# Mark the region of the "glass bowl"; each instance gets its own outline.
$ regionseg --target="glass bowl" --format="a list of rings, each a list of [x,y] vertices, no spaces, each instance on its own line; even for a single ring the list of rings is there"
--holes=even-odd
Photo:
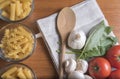
[[[1,77],[6,71],[14,67],[20,68],[21,67],[21,68],[25,68],[27,69],[30,70],[31,73],[32,74],[32,79],[37,79],[36,75],[33,70],[30,67],[24,64],[21,63],[12,63],[5,66],[3,68],[0,69],[0,79],[3,79]],[[16,71],[14,72],[14,74],[12,74],[13,75],[15,74],[15,72],[18,72]],[[19,79],[18,77],[17,79]],[[10,73],[11,73],[11,72]],[[11,74],[10,74],[11,75]],[[7,79],[7,78],[6,79]]]
[[[22,19],[13,21],[3,16],[2,15],[3,10],[0,10],[0,19],[7,22],[12,23],[14,23],[22,21],[28,18],[32,13],[34,9],[34,0],[31,0],[31,4],[30,7],[31,9],[28,15],[23,18]]]
[[[27,54],[25,54],[23,52],[21,53],[16,54],[16,55],[23,57],[23,58],[14,59],[14,58],[8,57],[8,55],[7,56],[5,51],[7,50],[7,53],[10,55],[9,53],[10,51],[7,50],[7,49],[5,50],[5,48],[2,48],[2,47],[0,48],[0,56],[4,60],[8,62],[19,62],[24,60],[26,59],[32,55],[36,46],[36,37],[35,37],[35,34],[32,32],[32,30],[28,27],[26,25],[20,23],[12,23],[5,26],[3,28],[0,29],[0,44],[2,44],[2,40],[5,37],[4,34],[5,34],[6,29],[14,29],[20,26],[24,28],[24,30],[26,30],[29,33],[32,41],[32,45],[31,42],[29,42],[30,44],[29,45],[31,45],[31,49],[30,46],[27,47],[28,49],[30,48],[31,50],[27,51]],[[20,46],[21,48],[20,49],[21,50],[20,52],[24,50],[22,50],[23,49],[22,46],[25,46],[26,45],[26,43],[24,44],[24,42],[23,43],[20,43],[22,46]],[[9,46],[7,45],[11,39],[9,39],[8,43],[6,43],[5,47],[8,47],[9,48],[10,45]],[[18,42],[15,43],[15,45],[18,45],[19,46],[19,44],[18,43],[21,41],[22,42],[21,40],[19,41],[19,40],[17,40]],[[15,50],[15,52],[18,51],[18,49],[14,49]],[[22,38],[23,40],[24,41],[24,38]],[[14,52],[11,53],[15,54]],[[16,37],[17,39],[18,37]],[[21,54],[23,54],[22,56]],[[18,35],[15,35],[18,36]],[[13,42],[10,42],[13,43]],[[24,45],[21,44],[24,44]],[[28,40],[28,41],[30,41]],[[25,52],[26,53],[26,51]],[[12,55],[12,56],[14,56]],[[26,35],[26,34],[25,34]],[[10,38],[10,37],[9,37]],[[12,49],[13,49],[13,48]],[[10,49],[9,49],[10,50]],[[24,57],[23,57],[24,56]]]

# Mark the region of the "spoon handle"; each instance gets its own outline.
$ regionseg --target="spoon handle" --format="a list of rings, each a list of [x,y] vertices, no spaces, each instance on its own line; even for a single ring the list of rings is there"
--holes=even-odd
[[[64,75],[64,67],[63,69],[64,56],[66,47],[65,43],[62,43],[61,51],[60,55],[60,59],[59,72],[59,79],[63,79]]]

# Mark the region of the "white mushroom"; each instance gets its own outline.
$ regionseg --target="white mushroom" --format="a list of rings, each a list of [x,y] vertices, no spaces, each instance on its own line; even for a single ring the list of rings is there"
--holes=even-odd
[[[68,79],[85,79],[85,78],[84,74],[78,71],[74,71],[72,72],[68,75]]]
[[[77,65],[76,70],[79,71],[83,71],[81,72],[86,73],[88,68],[88,62],[87,61],[82,59],[78,59],[77,61]]]
[[[69,36],[68,39],[68,46],[74,49],[82,49],[85,44],[86,40],[86,36],[84,32],[80,30],[81,31],[72,31]]]
[[[69,73],[74,71],[76,68],[77,63],[76,62],[75,60],[71,58],[71,59],[66,60],[65,63],[65,70],[69,75]]]
[[[85,79],[93,79],[91,76],[87,75],[85,75]]]

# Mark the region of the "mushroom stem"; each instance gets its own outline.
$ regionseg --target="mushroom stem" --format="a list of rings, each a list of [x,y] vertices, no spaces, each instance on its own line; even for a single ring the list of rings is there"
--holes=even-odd
[[[80,38],[80,34],[76,34],[76,35],[75,39],[79,39]]]

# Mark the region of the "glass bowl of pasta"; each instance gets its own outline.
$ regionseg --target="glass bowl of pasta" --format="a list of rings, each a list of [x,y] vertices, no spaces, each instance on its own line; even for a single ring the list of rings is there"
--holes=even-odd
[[[20,63],[11,63],[13,64],[9,64],[4,67],[1,69],[0,70],[0,79],[37,79],[36,75],[32,69],[28,66],[24,64]]]
[[[0,19],[1,19],[8,22],[19,22],[24,20],[29,16],[32,14],[34,7],[34,0],[0,0]]]
[[[26,59],[32,55],[36,46],[36,39],[35,35],[30,28],[23,24],[19,23],[13,23],[9,24],[0,29],[0,57],[4,60],[8,62],[18,62],[22,61]]]

